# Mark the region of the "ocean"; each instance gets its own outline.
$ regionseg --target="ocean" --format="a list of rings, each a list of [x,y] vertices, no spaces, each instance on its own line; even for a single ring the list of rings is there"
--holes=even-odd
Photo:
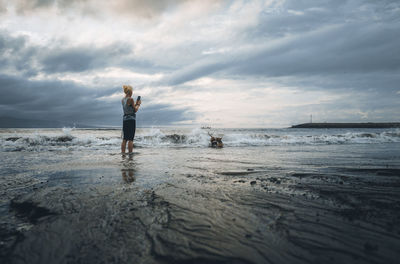
[[[121,129],[0,129],[0,263],[398,263],[400,254],[400,129],[213,129],[161,127],[137,129],[132,155],[120,154]],[[210,135],[222,137],[224,148],[213,148],[209,146]]]

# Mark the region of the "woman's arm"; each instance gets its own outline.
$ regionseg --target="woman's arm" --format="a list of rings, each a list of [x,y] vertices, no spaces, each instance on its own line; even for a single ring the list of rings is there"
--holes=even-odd
[[[140,101],[136,102],[136,105],[133,98],[130,98],[128,101],[128,105],[130,105],[133,107],[135,114],[139,109],[140,105]]]

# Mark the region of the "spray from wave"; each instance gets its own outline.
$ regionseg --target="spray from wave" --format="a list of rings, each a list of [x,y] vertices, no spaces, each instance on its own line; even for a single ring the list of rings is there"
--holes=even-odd
[[[400,142],[400,129],[369,132],[361,131],[336,131],[335,133],[323,131],[314,131],[310,133],[301,132],[285,129],[267,132],[248,129],[250,130],[222,130],[214,135],[223,137],[224,147],[246,147],[269,146],[292,145],[316,145],[339,144],[372,144],[396,142]],[[100,149],[118,149],[121,141],[120,131],[116,130],[83,130],[72,128],[63,128],[62,130],[52,131],[47,131],[41,130],[28,133],[23,133],[16,131],[13,133],[2,133],[0,137],[1,151],[26,151],[59,150]],[[194,129],[189,131],[185,131],[177,129],[173,131],[154,128],[140,131],[135,138],[135,145],[138,147],[150,148],[157,147],[180,147],[199,148],[208,147],[210,138],[208,131],[201,129]]]

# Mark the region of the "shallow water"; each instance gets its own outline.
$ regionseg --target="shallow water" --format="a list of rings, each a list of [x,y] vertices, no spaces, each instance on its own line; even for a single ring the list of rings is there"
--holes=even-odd
[[[99,263],[265,263],[396,263],[399,257],[400,235],[400,132],[396,130],[273,130],[224,130],[210,131],[215,135],[222,135],[225,147],[221,149],[208,148],[208,131],[185,129],[139,129],[133,155],[119,155],[120,130],[81,130],[77,129],[7,130],[0,131],[1,152],[0,258],[7,263],[68,263],[72,262]]]

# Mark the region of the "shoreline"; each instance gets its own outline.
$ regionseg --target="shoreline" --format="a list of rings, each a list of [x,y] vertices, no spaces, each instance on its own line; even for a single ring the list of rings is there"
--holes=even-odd
[[[375,123],[370,122],[366,123],[305,123],[291,126],[290,128],[400,128],[400,122],[393,122]]]

